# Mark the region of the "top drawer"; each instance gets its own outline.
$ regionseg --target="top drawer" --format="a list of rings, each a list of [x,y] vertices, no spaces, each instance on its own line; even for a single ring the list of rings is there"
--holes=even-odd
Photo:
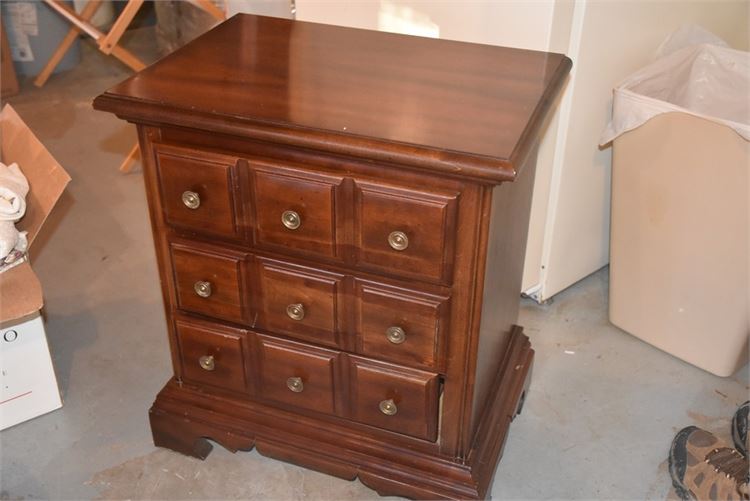
[[[376,183],[356,181],[355,196],[355,249],[357,265],[387,272],[395,272],[404,276],[434,279],[446,282],[451,280],[454,249],[456,212],[458,194],[433,190],[428,192]]]
[[[345,212],[341,207],[342,203],[341,186],[344,178],[275,164],[249,161],[252,171],[251,189],[254,211],[254,222],[255,240],[258,245],[281,250],[294,249],[303,253],[311,253],[337,259],[341,258],[339,247],[339,229],[342,225]]]
[[[235,196],[237,181],[236,158],[218,154],[159,145],[156,150],[156,157],[162,201],[167,224],[197,232],[237,239],[241,238],[241,225],[239,219],[238,201]]]
[[[413,180],[401,185],[399,172],[383,169],[389,175],[382,180],[370,177],[372,172],[317,170],[311,164],[248,156],[238,163],[239,157],[169,145],[160,144],[155,148],[162,203],[167,223],[175,227],[232,240],[241,241],[262,249],[325,259],[365,270],[435,282],[451,283],[460,188],[450,189],[450,184],[428,183],[429,178]]]

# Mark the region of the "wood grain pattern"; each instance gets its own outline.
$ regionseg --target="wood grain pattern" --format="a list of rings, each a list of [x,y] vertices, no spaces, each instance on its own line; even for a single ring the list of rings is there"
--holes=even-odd
[[[432,441],[436,440],[438,393],[438,378],[437,374],[406,368],[353,356],[349,356],[350,370],[349,375],[351,390],[349,401],[351,416],[354,420]],[[380,402],[391,400],[396,410],[393,415],[388,415],[379,408]]]
[[[360,30],[250,15],[237,15],[161,61],[97,97],[95,106],[133,121],[209,127],[221,132],[380,160],[392,160],[428,169],[449,172],[495,181],[512,180],[528,143],[537,135],[550,105],[572,63],[563,55]]]
[[[248,352],[247,343],[244,331],[221,326],[201,324],[177,320],[176,327],[180,348],[180,359],[183,368],[182,373],[185,380],[201,384],[205,384],[242,393],[249,393],[246,356]],[[205,369],[200,364],[201,357],[212,357],[213,369]]]
[[[471,418],[466,401],[472,398],[473,372],[476,361],[469,345],[477,326],[474,321],[482,312],[475,310],[477,277],[482,277],[482,271],[478,268],[483,262],[487,243],[485,230],[489,227],[491,198],[483,199],[486,192],[485,187],[454,177],[427,176],[390,163],[365,162],[354,158],[333,156],[271,143],[267,143],[219,134],[205,134],[198,130],[170,127],[158,129],[158,137],[152,128],[144,127],[160,141],[179,144],[190,144],[209,151],[230,153],[251,159],[258,155],[274,159],[283,164],[291,162],[325,173],[347,173],[362,179],[376,180],[387,174],[388,184],[415,189],[429,187],[443,193],[460,193],[457,215],[453,285],[449,293],[444,286],[419,281],[419,289],[432,294],[451,296],[449,330],[446,335],[444,396],[442,404],[443,425],[440,431],[439,449],[443,455],[463,458],[470,445],[462,423]],[[408,289],[414,288],[414,281],[399,276],[400,270],[388,270],[377,275],[363,270],[350,259],[342,264],[321,256],[314,267],[345,274],[355,271],[358,277]],[[281,251],[267,251],[256,247],[253,253],[278,260]],[[145,157],[144,173],[150,178],[151,160]],[[312,264],[289,256],[284,259],[308,266]],[[169,238],[170,232],[162,229],[159,239]],[[229,243],[230,248],[241,252],[242,247]],[[350,232],[345,241],[354,241],[353,232]],[[163,221],[159,218],[156,222],[163,229]],[[248,169],[240,169],[240,178]],[[344,181],[344,189],[352,184]],[[144,144],[147,151],[150,145]]]
[[[456,193],[441,193],[434,189],[428,192],[387,185],[358,181],[355,186],[354,218],[356,260],[362,267],[379,270],[400,270],[398,274],[450,282],[453,263],[453,248],[455,240]],[[395,249],[389,242],[389,236],[394,232],[402,232],[407,240],[407,247],[402,250]]]
[[[258,258],[257,292],[260,297],[258,327],[316,343],[331,346],[340,346],[339,312],[342,307],[342,275],[295,265],[274,260]],[[289,316],[288,309],[289,305],[299,305],[303,314],[302,318],[296,319]]]
[[[511,424],[528,391],[533,350],[515,323],[538,135],[571,65],[564,56],[347,29],[253,16],[238,16],[96,99],[94,105],[137,123],[175,375],[159,394],[150,413],[155,444],[203,458],[210,452],[209,437],[233,451],[256,446],[261,453],[349,479],[357,478],[381,494],[431,499],[478,499],[486,497]],[[184,211],[181,200],[184,190],[199,191],[205,213]],[[195,294],[194,284],[203,279],[217,286],[207,298]],[[195,362],[208,353],[221,365],[208,372]],[[404,342],[389,341],[386,332],[394,325],[404,330]],[[295,229],[282,223],[283,211],[294,211],[300,223]],[[401,230],[409,243],[399,250],[387,238]]]
[[[321,427],[311,418],[286,412],[257,402],[234,399],[170,381],[159,394],[150,412],[151,424],[156,444],[196,457],[205,458],[204,437],[212,439],[231,451],[246,450],[255,446],[261,454],[302,465],[345,479],[358,479],[382,495],[397,495],[420,499],[486,499],[510,422],[515,415],[530,372],[533,353],[521,329],[515,329],[509,345],[513,348],[501,362],[481,427],[487,435],[478,436],[468,455],[470,462],[459,462],[438,454],[424,452],[403,442],[390,442],[375,440],[340,423],[329,422]],[[216,420],[216,413],[220,408],[222,418]]]
[[[258,336],[258,360],[257,375],[259,396],[265,399],[297,407],[301,407],[318,412],[335,414],[334,394],[334,362],[338,356],[336,352],[312,347],[302,344],[277,339],[267,336]],[[299,378],[302,385],[299,392],[292,391],[287,385],[288,378]]]
[[[431,368],[442,368],[442,352],[445,343],[444,336],[447,331],[447,306],[448,298],[429,294],[419,291],[393,287],[382,283],[360,280],[355,280],[355,293],[357,298],[356,311],[357,352],[363,354],[412,366]],[[398,344],[388,339],[387,330],[393,327],[399,327],[405,334],[405,339]]]
[[[503,359],[492,379],[492,384],[487,392],[478,421],[478,425],[467,460],[472,467],[472,473],[477,479],[493,478],[504,447],[510,424],[521,411],[530,385],[534,353],[527,338],[520,327],[514,325],[508,337]],[[485,495],[490,491],[480,483],[480,491]],[[502,398],[510,395],[514,396],[511,398]]]
[[[497,362],[506,352],[511,334],[517,321],[520,302],[520,292],[522,285],[522,274],[517,271],[523,268],[536,163],[536,150],[528,159],[529,164],[523,168],[515,183],[496,186],[488,194],[491,198],[491,210],[489,218],[492,223],[488,228],[483,278],[478,282],[481,286],[482,301],[477,303],[480,308],[478,334],[475,338],[476,346],[472,351],[476,353],[474,393],[472,401],[472,425],[466,432],[466,440],[470,440],[476,429],[478,419],[496,378]]]
[[[235,197],[236,171],[235,166],[237,159],[221,155],[211,154],[197,150],[159,145],[156,150],[159,179],[166,220],[170,224],[200,233],[206,233],[238,239],[242,235],[238,215],[240,203]],[[187,207],[182,197],[185,192],[197,193],[199,205],[195,208]]]
[[[344,178],[318,174],[308,170],[292,169],[273,164],[265,166],[256,161],[251,161],[254,177],[251,183],[254,209],[256,243],[261,246],[301,250],[334,258],[339,254],[337,233],[341,231],[337,222],[343,210],[337,206],[341,203],[340,186]],[[299,227],[289,228],[282,223],[282,217],[287,210],[293,212],[299,216]]]
[[[190,247],[179,244],[173,244],[171,250],[172,259],[174,264],[174,276],[177,304],[182,309],[240,323],[246,323],[249,316],[249,308],[243,279],[246,255],[201,247]],[[210,295],[203,297],[196,292],[197,283],[207,283],[210,288]]]

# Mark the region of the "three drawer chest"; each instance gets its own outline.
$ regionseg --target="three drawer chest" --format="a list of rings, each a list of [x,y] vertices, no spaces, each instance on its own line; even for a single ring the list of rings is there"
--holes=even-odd
[[[155,444],[204,459],[212,449],[207,438],[233,451],[256,448],[261,454],[349,479],[358,479],[381,494],[431,499],[486,498],[512,420],[520,411],[530,379],[533,349],[516,323],[538,140],[572,63],[562,55],[384,33],[239,14],[96,98],[94,106],[137,125],[150,213],[163,294],[174,375],[157,396],[149,414]]]

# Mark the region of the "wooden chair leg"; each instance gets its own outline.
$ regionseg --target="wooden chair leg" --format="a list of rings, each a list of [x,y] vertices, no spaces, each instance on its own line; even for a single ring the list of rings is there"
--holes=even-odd
[[[145,64],[133,54],[125,49],[115,44],[105,52],[102,48],[101,43],[107,36],[88,22],[86,21],[67,5],[56,0],[42,0],[48,5],[80,30],[92,37],[100,46],[100,50],[106,54],[110,54],[114,56],[133,70],[138,71],[145,68]],[[127,0],[130,2],[143,2],[143,0]]]
[[[112,48],[111,55],[115,57],[130,68],[135,71],[140,71],[146,67],[145,63],[144,63],[136,56],[130,52],[118,45],[117,45]]]
[[[41,88],[49,78],[54,70],[75,41],[82,30],[76,26],[72,26],[44,67],[34,81],[34,85]],[[82,20],[87,21],[93,17],[102,4],[102,0],[90,0],[85,6],[80,15]]]
[[[111,28],[104,37],[98,40],[99,47],[102,52],[108,55],[112,53],[127,28],[130,24],[145,0],[128,0],[127,4]]]
[[[123,173],[129,173],[134,166],[138,160],[140,156],[139,151],[139,146],[136,142],[136,144],[131,150],[119,168],[119,171]]]
[[[59,0],[43,0],[49,7],[68,20],[72,24],[80,30],[84,32],[95,40],[99,40],[103,35],[101,31],[99,30],[86,20],[85,20],[72,8]]]

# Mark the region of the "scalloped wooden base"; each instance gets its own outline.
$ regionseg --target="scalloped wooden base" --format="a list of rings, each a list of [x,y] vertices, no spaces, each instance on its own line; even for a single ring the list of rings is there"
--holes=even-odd
[[[518,326],[512,334],[506,357],[493,386],[496,392],[489,398],[473,440],[473,444],[465,460],[417,452],[390,442],[379,441],[327,421],[311,426],[311,418],[292,415],[261,404],[216,395],[170,380],[159,394],[150,412],[150,421],[155,445],[202,459],[207,457],[212,448],[207,439],[211,439],[233,452],[255,448],[263,455],[299,465],[349,480],[359,479],[362,483],[383,495],[396,495],[419,499],[483,499],[488,495],[496,467],[501,455],[511,421],[520,412],[529,384],[534,351]]]

